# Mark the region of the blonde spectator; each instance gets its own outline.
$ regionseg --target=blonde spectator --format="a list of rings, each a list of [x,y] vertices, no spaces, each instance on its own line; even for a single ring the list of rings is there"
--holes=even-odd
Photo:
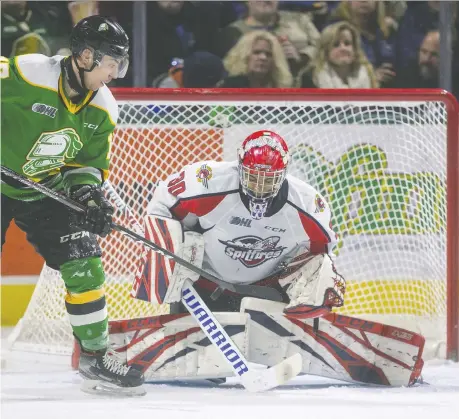
[[[366,56],[375,69],[375,74],[379,84],[382,87],[391,87],[396,75],[395,68],[396,55],[395,46],[395,28],[392,23],[396,22],[387,18],[386,9],[384,2],[375,0],[359,1],[350,0],[340,2],[339,6],[333,11],[330,17],[330,22],[346,21],[356,27],[360,35],[361,44]]]
[[[247,10],[247,15],[242,19],[238,20],[227,27],[221,33],[218,40],[220,55],[223,56],[234,46],[241,36],[252,31],[259,30],[264,30],[268,31],[277,37],[280,43],[290,68],[291,73],[295,75],[299,69],[303,68],[315,55],[320,34],[315,26],[309,13],[294,12],[279,10],[279,1],[262,1],[252,0],[246,2]]]
[[[281,45],[275,36],[266,31],[252,31],[242,36],[236,45],[232,48],[224,59],[224,65],[230,77],[226,78],[221,85],[223,87],[241,87],[258,88],[269,87],[273,88],[282,87],[291,87],[293,83],[293,78],[290,72],[287,61],[283,53]]]
[[[318,53],[316,57],[311,64],[299,77],[301,87],[320,88],[371,88],[378,87],[373,68],[366,57],[360,45],[360,39],[357,31],[353,26],[346,22],[339,22],[325,28],[321,36]]]

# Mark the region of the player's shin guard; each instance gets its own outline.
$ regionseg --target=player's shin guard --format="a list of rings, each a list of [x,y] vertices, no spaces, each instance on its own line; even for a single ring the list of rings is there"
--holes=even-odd
[[[104,287],[103,286],[105,278],[100,258],[96,257],[91,257],[67,262],[59,267],[67,289],[67,294],[65,298],[66,307],[74,334],[79,340],[83,348],[88,351],[94,351],[103,350],[108,347],[108,317],[106,304]]]

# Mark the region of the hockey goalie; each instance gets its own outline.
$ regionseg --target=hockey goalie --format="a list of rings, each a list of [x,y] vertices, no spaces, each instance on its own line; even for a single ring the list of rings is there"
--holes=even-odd
[[[232,284],[251,284],[278,289],[284,302],[275,302],[219,290],[216,285],[198,274],[150,249],[144,250],[132,292],[136,298],[155,304],[170,304],[171,314],[156,317],[133,319],[113,323],[110,332],[119,338],[118,351],[125,356],[128,364],[142,371],[147,380],[166,380],[198,378],[219,382],[234,374],[181,303],[183,282],[188,279],[249,362],[271,366],[296,353],[302,354],[302,374],[310,374],[364,384],[391,386],[410,386],[420,378],[424,337],[407,330],[337,314],[332,310],[345,304],[345,280],[334,267],[332,251],[338,239],[332,228],[330,208],[324,198],[311,186],[287,173],[289,153],[285,140],[272,131],[258,131],[246,138],[238,151],[238,162],[201,162],[189,165],[159,184],[148,207],[144,223],[145,237],[198,267]]]

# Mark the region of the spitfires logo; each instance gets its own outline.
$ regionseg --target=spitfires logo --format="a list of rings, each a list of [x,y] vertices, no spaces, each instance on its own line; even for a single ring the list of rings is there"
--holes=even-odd
[[[322,198],[317,194],[316,193],[315,202],[316,208],[314,212],[316,213],[320,213],[324,211],[325,209],[325,204]]]
[[[208,182],[212,177],[212,171],[211,167],[205,164],[203,164],[196,172],[196,177],[198,182],[203,184],[204,187],[208,188]]]
[[[283,252],[286,247],[276,246],[280,239],[280,236],[272,236],[264,239],[254,236],[244,236],[228,241],[218,240],[227,247],[225,249],[225,254],[235,260],[239,260],[246,267],[250,268],[258,266],[271,259],[278,258]]]

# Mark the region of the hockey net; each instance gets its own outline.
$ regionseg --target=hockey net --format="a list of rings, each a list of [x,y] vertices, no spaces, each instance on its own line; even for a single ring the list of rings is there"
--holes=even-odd
[[[289,172],[314,186],[326,197],[332,208],[332,223],[341,240],[336,250],[336,266],[347,280],[346,304],[339,312],[368,319],[375,319],[422,333],[427,339],[426,351],[429,357],[457,357],[458,297],[457,239],[458,227],[457,178],[458,136],[458,106],[452,96],[440,91],[354,91],[326,90],[305,92],[297,90],[245,91],[215,90],[185,92],[145,89],[115,89],[120,114],[112,148],[111,183],[140,219],[156,183],[185,165],[199,160],[235,160],[237,147],[249,133],[262,129],[274,130],[284,137],[289,145],[292,157]],[[45,266],[25,315],[12,335],[12,349],[65,354],[71,353],[73,340],[64,304],[65,290],[59,274]],[[139,245],[115,232],[101,242],[107,283],[106,291],[109,316],[113,320],[167,313],[168,306],[154,306],[132,299],[129,295],[137,261],[142,249]],[[120,215],[116,221],[129,225]]]

